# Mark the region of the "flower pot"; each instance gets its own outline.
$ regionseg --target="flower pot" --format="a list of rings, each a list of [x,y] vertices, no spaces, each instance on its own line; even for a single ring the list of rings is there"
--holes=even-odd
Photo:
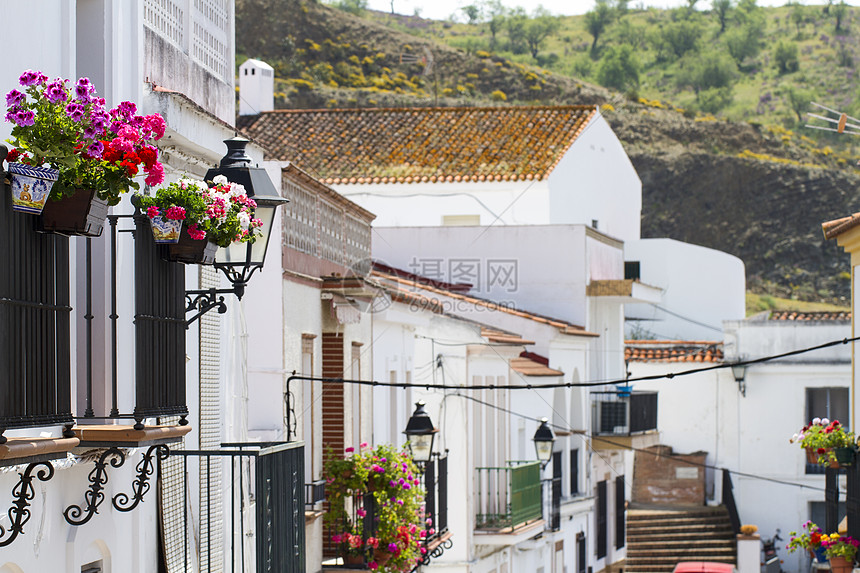
[[[351,566],[362,566],[365,564],[363,555],[349,554],[345,554],[343,557],[344,564]]]
[[[196,240],[191,238],[186,229],[183,228],[178,243],[167,245],[168,253],[168,259],[174,262],[179,262],[189,264],[200,264],[209,265],[214,264],[215,254],[218,248],[218,245],[207,240]]]
[[[42,211],[54,182],[59,178],[59,170],[45,167],[34,167],[19,163],[10,163],[7,168],[11,178],[12,210],[39,215]]]
[[[808,463],[822,465],[826,467],[836,468],[840,467],[838,461],[830,459],[829,453],[831,449],[827,448],[823,454],[819,454],[811,448],[807,448],[806,451]],[[824,462],[818,462],[820,457]]]
[[[386,550],[380,549],[374,550],[374,560],[379,567],[383,567],[390,561],[394,554]]]
[[[853,566],[853,562],[849,561],[842,557],[835,556],[830,558],[830,564],[832,573],[851,573]]]
[[[96,190],[77,189],[73,195],[64,197],[58,200],[48,198],[42,211],[41,226],[44,231],[67,235],[97,237],[101,235],[109,207],[106,201],[98,198]]]
[[[811,558],[816,561],[820,563],[824,563],[828,561],[827,556],[826,558],[825,551],[826,551],[824,547],[819,546],[818,548],[813,549],[809,548],[808,551]]]
[[[156,244],[175,244],[179,242],[182,229],[182,220],[177,220],[167,219],[161,216],[157,216],[150,219],[151,230]]]
[[[855,457],[855,449],[852,445],[847,447],[839,447],[834,449],[834,453],[837,461],[840,467],[847,467],[852,465],[854,461]]]

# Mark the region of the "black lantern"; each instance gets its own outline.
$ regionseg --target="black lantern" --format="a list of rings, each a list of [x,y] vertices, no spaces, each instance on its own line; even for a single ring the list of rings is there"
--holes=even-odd
[[[238,136],[223,141],[229,150],[221,160],[218,168],[208,170],[205,176],[205,181],[212,181],[217,175],[222,175],[230,182],[243,185],[249,198],[253,199],[257,205],[254,216],[262,220],[262,235],[252,243],[233,243],[229,247],[218,249],[214,266],[222,271],[234,287],[233,292],[241,300],[245,287],[255,271],[263,266],[277,208],[289,201],[281,197],[264,168],[251,166],[251,160],[244,150],[250,140]]]
[[[553,433],[548,424],[548,418],[541,418],[541,423],[533,437],[537,457],[541,464],[544,469],[552,457],[553,451],[553,445],[555,438]]]
[[[745,375],[746,373],[747,367],[746,363],[739,363],[731,364],[731,368],[733,376],[738,385],[739,390],[744,398],[745,397],[746,389]]]
[[[432,448],[435,435],[438,431],[433,425],[429,415],[424,409],[425,404],[422,400],[416,403],[416,409],[408,421],[406,429],[403,433],[407,435],[410,452],[414,461],[423,464],[430,460],[432,453]]]

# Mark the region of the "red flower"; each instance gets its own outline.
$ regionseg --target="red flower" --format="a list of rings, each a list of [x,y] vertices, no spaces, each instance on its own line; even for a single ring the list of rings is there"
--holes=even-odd
[[[824,454],[826,451],[826,449],[824,448],[818,448],[817,451],[818,454]]]
[[[144,165],[149,169],[157,160],[157,150],[153,147],[149,146],[145,146],[139,150],[139,156]]]
[[[124,155],[123,160],[123,164],[127,162],[132,163],[136,165],[141,163],[140,157],[134,152],[129,152]]]
[[[134,177],[138,172],[138,166],[134,163],[128,161],[124,161],[119,164],[125,168],[129,177]]]
[[[12,148],[8,153],[6,157],[6,161],[9,163],[12,163],[17,161],[20,155],[20,151],[15,148]]]
[[[102,154],[102,158],[106,161],[114,163],[119,162],[122,158],[122,153],[109,146],[110,142],[103,142],[105,145],[104,150]]]

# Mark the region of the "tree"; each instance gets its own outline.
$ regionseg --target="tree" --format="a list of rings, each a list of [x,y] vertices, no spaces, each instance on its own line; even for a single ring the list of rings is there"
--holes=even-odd
[[[627,14],[628,8],[629,0],[614,0],[614,8],[616,15],[620,18]]]
[[[541,5],[538,5],[533,14],[531,20],[527,21],[525,29],[525,39],[532,57],[537,59],[540,48],[545,39],[556,32],[560,25],[559,20]]]
[[[696,49],[698,41],[701,35],[700,27],[695,22],[688,20],[680,20],[666,25],[663,30],[663,36],[666,43],[674,54],[676,58],[681,58],[687,53]]]
[[[755,57],[759,53],[761,46],[761,39],[764,31],[762,26],[758,20],[753,19],[727,31],[724,36],[724,40],[729,53],[735,61],[739,69],[747,59]]]
[[[798,38],[801,38],[801,30],[807,19],[807,15],[805,6],[798,2],[791,4],[792,8],[790,17],[796,28]]]
[[[710,51],[698,56],[690,55],[682,60],[679,73],[677,75],[677,83],[679,87],[691,87],[697,95],[697,101],[701,93],[707,90],[725,88],[731,88],[737,75],[734,64],[731,59],[721,52]]]
[[[833,4],[832,9],[833,15],[836,21],[835,24],[835,29],[838,33],[841,29],[841,25],[847,11],[847,6],[844,1],[841,1],[837,4]]]
[[[611,46],[601,59],[597,73],[597,81],[605,87],[621,91],[638,87],[640,66],[633,49],[630,45]]]
[[[472,25],[476,23],[480,19],[481,11],[480,6],[473,4],[465,6],[461,9],[468,18],[468,24]]]
[[[368,0],[337,0],[334,4],[335,7],[343,11],[357,15],[361,15],[368,8]]]
[[[503,27],[507,12],[507,9],[502,5],[500,0],[487,0],[484,6],[484,11],[491,36],[490,47],[492,51],[496,48],[497,38],[497,34]]]
[[[719,33],[722,34],[725,30],[732,4],[732,0],[712,0],[712,8],[717,17],[720,24],[720,29]]]
[[[596,0],[594,9],[585,14],[586,27],[589,34],[593,36],[593,41],[591,47],[592,56],[595,53],[598,40],[600,36],[611,22],[614,16],[612,9],[606,0]]]
[[[811,92],[794,87],[790,85],[784,85],[780,92],[786,104],[792,112],[796,114],[798,122],[802,122],[804,113],[808,107],[814,96]]]
[[[518,7],[511,11],[505,22],[509,43],[509,49],[515,54],[520,54],[525,53],[527,47],[526,38],[526,25],[528,21],[528,16],[523,8]]]
[[[774,60],[776,61],[780,74],[797,71],[799,67],[798,54],[798,48],[796,43],[782,40],[778,42],[774,52]]]

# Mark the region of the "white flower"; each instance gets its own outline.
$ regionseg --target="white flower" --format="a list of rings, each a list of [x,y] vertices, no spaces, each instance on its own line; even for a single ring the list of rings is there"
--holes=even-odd
[[[245,189],[243,185],[234,183],[231,183],[230,188],[230,197],[236,197],[247,194]]]
[[[791,443],[793,443],[797,442],[800,438],[799,434],[797,433],[796,432],[790,440]]]
[[[821,419],[817,417],[813,419],[812,422],[813,425],[817,425],[821,424]]]
[[[825,425],[825,426],[830,424],[830,420],[828,418],[825,418],[821,419],[821,424]]]
[[[240,226],[243,230],[247,230],[250,224],[251,220],[249,215],[245,212],[238,212],[237,216]]]
[[[213,178],[213,182],[216,184],[227,184],[228,182],[227,178],[223,175],[218,175]]]

